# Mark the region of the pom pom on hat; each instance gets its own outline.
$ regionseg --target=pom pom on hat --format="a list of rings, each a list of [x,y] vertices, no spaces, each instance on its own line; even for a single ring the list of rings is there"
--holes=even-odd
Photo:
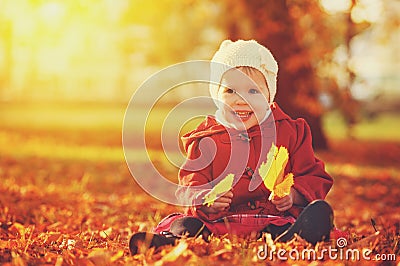
[[[211,61],[211,76],[210,93],[213,98],[217,100],[217,96],[219,85],[214,83],[220,83],[223,75],[227,71],[232,68],[245,66],[252,67],[260,71],[264,75],[270,94],[270,102],[273,102],[276,92],[276,87],[278,69],[278,65],[271,52],[265,47],[261,45],[255,40],[239,40],[234,42],[230,40],[224,40],[221,44],[218,51],[216,52]]]

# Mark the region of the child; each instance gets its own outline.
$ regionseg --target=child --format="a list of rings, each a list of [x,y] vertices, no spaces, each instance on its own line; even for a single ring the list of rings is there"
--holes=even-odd
[[[331,207],[323,200],[332,186],[333,180],[324,170],[324,164],[314,156],[310,129],[304,119],[293,120],[273,102],[276,92],[276,83],[278,68],[277,63],[268,49],[253,40],[248,41],[240,40],[235,42],[224,40],[212,60],[211,75],[219,84],[210,84],[210,93],[218,108],[215,116],[210,116],[194,130],[183,137],[184,146],[187,152],[187,160],[179,172],[180,188],[176,191],[177,196],[187,208],[184,214],[172,214],[161,221],[152,234],[141,232],[133,235],[130,241],[131,254],[137,254],[139,244],[147,241],[148,246],[158,247],[163,245],[174,244],[180,237],[195,237],[201,235],[206,241],[210,234],[216,235],[233,234],[245,237],[252,236],[260,236],[262,232],[269,232],[276,241],[289,241],[295,233],[312,243],[329,239],[329,233],[333,226],[333,213]],[[287,196],[269,198],[271,192],[264,185],[258,171],[261,163],[266,160],[268,151],[272,143],[288,149],[289,157],[284,173],[294,173],[294,184]],[[204,197],[226,174],[235,174],[232,188],[215,199],[214,203],[209,206],[204,204]]]

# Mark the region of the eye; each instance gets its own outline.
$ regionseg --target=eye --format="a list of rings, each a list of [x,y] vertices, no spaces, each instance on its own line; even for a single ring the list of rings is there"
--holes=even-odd
[[[257,89],[251,88],[253,89],[249,89],[248,93],[251,94],[256,94],[260,93],[258,89]]]
[[[226,93],[231,94],[236,92],[232,89],[225,87],[223,92]]]

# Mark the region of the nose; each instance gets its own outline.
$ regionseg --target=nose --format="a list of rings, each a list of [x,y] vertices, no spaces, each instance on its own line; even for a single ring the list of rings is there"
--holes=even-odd
[[[240,95],[240,94],[236,92],[234,95],[235,99],[234,102],[236,103],[234,104],[243,105],[247,104],[247,102],[244,98],[244,97]]]

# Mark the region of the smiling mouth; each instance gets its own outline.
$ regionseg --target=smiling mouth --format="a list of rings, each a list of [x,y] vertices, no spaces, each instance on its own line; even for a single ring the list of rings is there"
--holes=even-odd
[[[249,111],[234,111],[233,114],[239,118],[243,120],[243,119],[247,119],[251,117],[249,116],[251,116],[253,112]]]

